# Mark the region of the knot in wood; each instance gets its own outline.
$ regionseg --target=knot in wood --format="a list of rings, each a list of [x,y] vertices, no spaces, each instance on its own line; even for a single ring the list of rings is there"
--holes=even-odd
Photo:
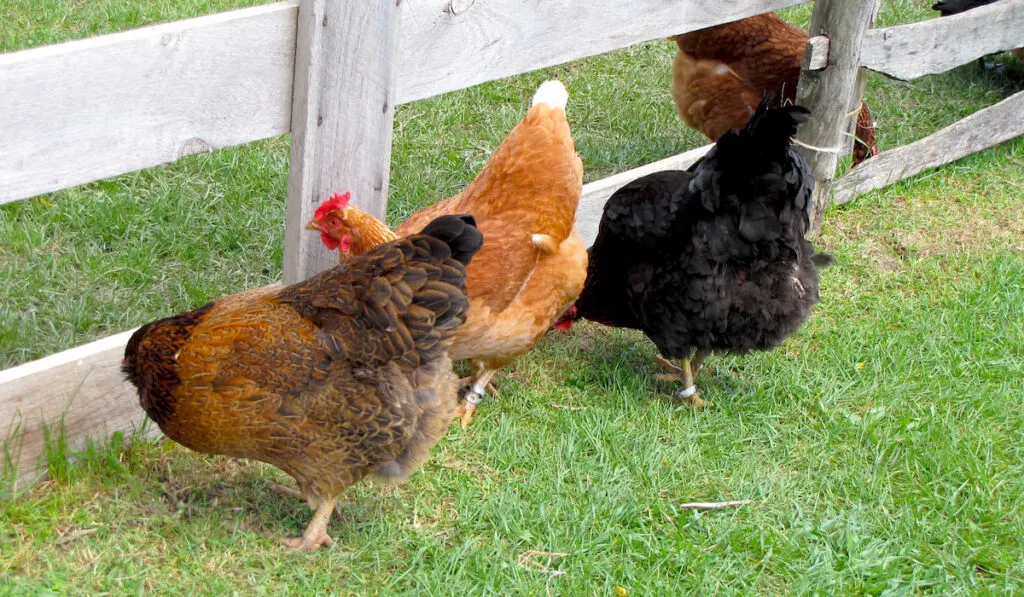
[[[192,137],[183,142],[178,151],[178,156],[181,157],[202,153],[208,153],[212,151],[213,147],[203,140],[197,137]]]
[[[823,36],[816,36],[809,39],[804,57],[805,69],[812,71],[817,71],[825,69],[829,63],[830,38]]]
[[[474,4],[476,0],[450,0],[449,5],[449,12],[453,15],[457,15],[468,11]]]

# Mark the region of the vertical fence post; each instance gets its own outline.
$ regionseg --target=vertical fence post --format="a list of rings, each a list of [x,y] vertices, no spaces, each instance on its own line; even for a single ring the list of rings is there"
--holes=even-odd
[[[812,110],[811,118],[798,130],[797,139],[805,144],[818,149],[803,149],[817,183],[811,215],[813,233],[820,232],[822,216],[830,201],[832,185],[839,159],[848,145],[844,134],[855,126],[863,85],[858,85],[858,79],[861,45],[866,31],[873,26],[881,0],[816,0],[810,27],[810,37],[824,36],[829,39],[827,63],[823,68],[816,68],[811,58],[815,48],[820,49],[821,45],[809,44],[802,68],[796,99],[797,103]]]
[[[395,70],[400,0],[301,0],[299,9],[291,127],[292,131],[286,227],[284,238],[283,282],[288,284],[300,281],[336,263],[338,258],[323,247],[317,235],[304,229],[320,202],[335,192],[352,191],[352,203],[383,220],[386,211],[395,93]]]

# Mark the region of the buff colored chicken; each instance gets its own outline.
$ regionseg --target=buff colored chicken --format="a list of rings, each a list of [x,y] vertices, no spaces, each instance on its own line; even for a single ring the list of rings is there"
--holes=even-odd
[[[805,30],[787,23],[773,13],[767,13],[672,37],[680,49],[673,63],[673,95],[679,114],[686,124],[700,131],[713,142],[730,129],[742,129],[766,94],[776,100],[776,105],[794,103],[801,62],[809,36]],[[854,166],[878,152],[870,110],[862,104],[858,116],[853,153]]]
[[[348,203],[348,196],[336,196],[321,205],[308,227],[319,231],[326,247],[339,249],[342,261],[346,254],[358,255],[379,243],[414,232],[439,215],[456,212],[473,214],[485,242],[466,272],[470,307],[466,323],[457,331],[450,354],[453,360],[469,360],[475,369],[460,414],[465,428],[495,373],[537,344],[552,324],[571,306],[585,285],[588,252],[573,226],[582,187],[583,165],[577,156],[564,109],[569,95],[560,81],[547,81],[538,88],[527,116],[513,129],[468,187],[457,195],[414,213],[393,232],[376,219]]]

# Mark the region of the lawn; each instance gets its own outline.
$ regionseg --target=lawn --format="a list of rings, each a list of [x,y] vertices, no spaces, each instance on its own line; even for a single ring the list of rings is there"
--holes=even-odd
[[[292,481],[268,465],[194,454],[170,442],[118,439],[69,458],[58,443],[51,452],[49,480],[28,489],[0,489],[0,594],[156,593],[519,594],[599,595],[738,594],[1004,594],[1024,591],[1024,187],[1024,139],[1018,139],[828,211],[821,243],[839,262],[823,274],[822,301],[810,323],[773,353],[709,359],[701,392],[718,406],[698,414],[672,403],[651,362],[655,349],[642,335],[585,324],[550,337],[496,378],[503,397],[484,401],[470,430],[451,429],[420,473],[399,489],[362,484],[346,493],[330,527],[338,545],[312,554],[288,554],[273,538],[300,533],[311,514],[304,504],[269,492],[271,483]],[[0,207],[0,368],[18,364],[280,278],[289,139],[278,137]],[[557,75],[570,89],[569,119],[590,181],[706,143],[680,123],[668,93],[673,45],[658,41],[399,107],[396,114],[389,217],[392,222],[463,187],[520,117],[539,81]],[[974,64],[907,84],[871,75],[867,94],[883,150],[920,138],[1024,87],[1024,69],[1004,57],[1002,70],[982,72]],[[0,50],[9,51],[252,4],[228,0],[101,0],[94,2],[1,0]],[[929,19],[931,0],[883,0],[881,25]],[[700,513],[680,508],[685,501],[752,500],[742,508]],[[806,26],[809,6],[785,14]]]

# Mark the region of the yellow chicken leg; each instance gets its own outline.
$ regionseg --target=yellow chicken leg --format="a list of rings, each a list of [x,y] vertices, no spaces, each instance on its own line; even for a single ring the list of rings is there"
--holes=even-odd
[[[677,359],[678,365],[658,354],[655,358],[655,362],[672,373],[666,374],[657,374],[655,378],[664,381],[682,382],[683,388],[672,394],[697,410],[715,405],[701,398],[695,384],[695,379],[707,354],[703,352],[698,352],[689,359]]]
[[[663,381],[678,382],[683,381],[683,369],[660,355],[656,355],[654,358],[654,362],[670,372],[666,374],[655,374],[656,379]]]
[[[704,360],[708,354],[707,352],[697,351],[694,356],[690,360],[690,368],[694,381],[702,369]]]
[[[335,499],[322,501],[317,507],[313,517],[303,533],[302,537],[282,539],[284,545],[300,552],[317,550],[320,546],[328,547],[334,544],[333,540],[328,534],[326,529],[335,505]]]
[[[714,406],[714,403],[703,400],[700,396],[695,384],[694,363],[695,359],[691,358],[689,359],[679,359],[679,366],[682,372],[682,376],[683,388],[674,393],[673,395],[688,404],[696,410],[700,410],[709,407]],[[696,366],[699,370],[703,357],[701,357]]]
[[[477,372],[473,379],[472,385],[465,395],[464,399],[455,415],[461,418],[461,426],[463,429],[467,428],[477,405],[481,402],[488,387],[494,388],[490,384],[491,379],[498,370],[490,369],[486,369],[482,364],[478,364],[477,368]]]

